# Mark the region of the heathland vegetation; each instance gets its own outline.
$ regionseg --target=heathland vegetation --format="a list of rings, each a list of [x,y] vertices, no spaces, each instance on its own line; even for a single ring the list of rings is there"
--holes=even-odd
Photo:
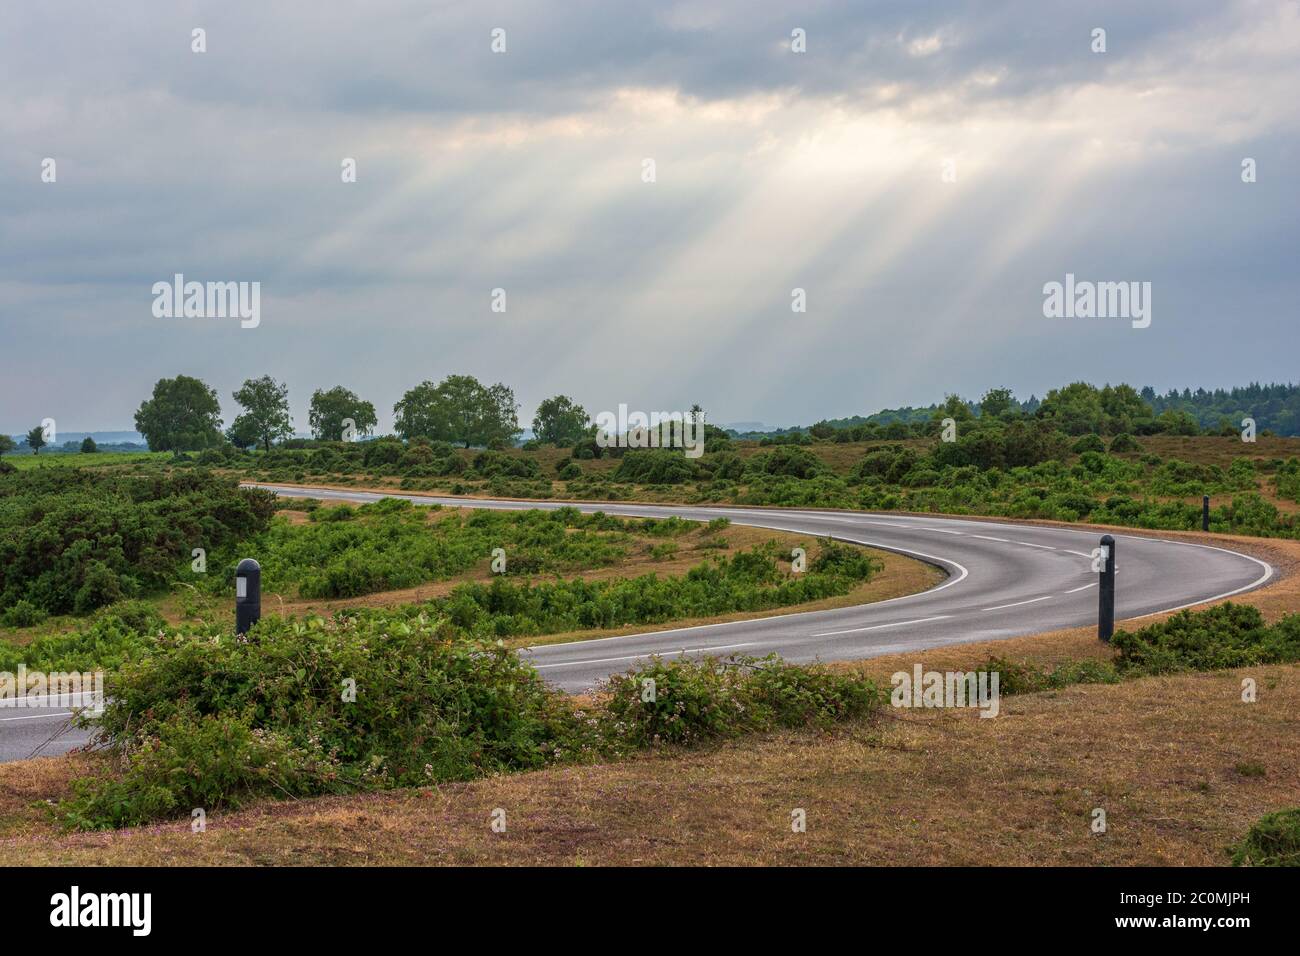
[[[116,828],[187,813],[191,807],[232,809],[249,801],[425,785],[566,763],[614,760],[651,748],[682,747],[779,728],[827,728],[845,721],[869,719],[883,710],[888,694],[861,673],[786,665],[772,658],[654,662],[612,678],[590,698],[577,701],[546,688],[535,671],[499,643],[474,639],[448,618],[403,611],[367,611],[299,621],[265,619],[245,641],[220,628],[158,630],[147,653],[123,664],[109,680],[109,703],[98,723],[107,752],[50,813],[66,828]],[[1001,672],[1006,694],[1188,671],[1212,670],[1300,660],[1300,614],[1267,625],[1254,608],[1227,605],[1116,635],[1114,659],[1058,664],[1051,672],[994,658],[988,666]],[[1237,851],[1252,863],[1278,851],[1277,822],[1267,821]]]
[[[359,440],[288,439],[287,390],[269,378],[250,380],[235,394],[245,409],[236,420],[237,442],[220,436],[217,396],[201,382],[181,376],[160,382],[141,409],[140,424],[161,454],[157,459],[92,453],[62,459],[92,467],[26,468],[0,474],[0,624],[27,626],[48,614],[82,613],[181,583],[203,590],[227,587],[237,547],[250,548],[263,560],[268,588],[306,598],[346,598],[448,579],[503,547],[512,573],[564,573],[616,563],[621,556],[616,519],[579,516],[576,511],[515,515],[489,514],[430,521],[430,512],[396,503],[312,512],[308,523],[271,522],[272,496],[235,487],[235,479],[392,488],[473,497],[774,505],[986,515],[1175,530],[1199,528],[1202,495],[1211,495],[1210,530],[1259,536],[1300,537],[1300,441],[1267,435],[1193,436],[1194,428],[1171,407],[1158,414],[1144,395],[1126,386],[1097,388],[1079,383],[1052,391],[1029,412],[1004,389],[991,389],[975,407],[952,396],[921,422],[864,423],[742,442],[707,425],[705,454],[693,459],[674,449],[630,449],[596,440],[585,410],[562,395],[542,404],[533,427],[551,441],[506,447],[517,429],[513,396],[505,386],[487,387],[463,375],[415,387],[397,406],[403,437],[361,439],[374,423],[374,407],[342,387],[314,393],[311,417],[320,434]],[[188,572],[196,548],[213,569]]]
[[[858,547],[816,542],[805,572],[793,573],[788,546],[757,540],[732,549],[726,523],[620,518],[568,508],[514,512],[472,510],[475,496],[799,506],[994,515],[1179,530],[1199,529],[1201,495],[1212,496],[1211,531],[1300,538],[1300,440],[1269,432],[1295,432],[1291,385],[1160,396],[1122,386],[1071,385],[1024,403],[998,388],[972,403],[952,396],[935,406],[748,438],[706,426],[703,456],[599,442],[586,410],[564,395],[543,402],[523,445],[512,391],[462,376],[417,385],[394,408],[398,435],[375,437],[375,407],[342,385],[314,392],[310,439],[293,439],[286,388],[269,377],[251,379],[233,394],[242,410],[224,432],[217,394],[197,379],[160,381],[136,418],[150,455],[67,454],[0,463],[0,627],[28,632],[0,643],[0,670],[108,670],[108,708],[98,723],[104,751],[50,813],[65,828],[100,829],[240,806],[250,801],[420,786],[563,764],[616,760],[653,748],[686,747],[742,735],[871,720],[889,697],[861,673],[752,660],[649,662],[578,700],[550,690],[506,641],[765,611],[845,596],[878,574],[878,558]],[[1198,671],[1300,662],[1300,615],[1267,621],[1251,607],[1224,605],[1114,635],[1113,655],[1041,665],[993,657],[1005,693],[1029,693]],[[251,552],[260,558],[265,592],[290,601],[331,601],[327,614],[267,614],[246,639],[232,635],[227,608],[234,560]],[[251,480],[442,493],[462,498],[466,508],[417,507],[402,501],[333,508],[238,485]],[[1259,864],[1295,858],[1295,815],[1266,816],[1236,849],[1238,862]],[[163,616],[160,596],[170,593],[221,603],[223,615]],[[625,572],[646,558],[687,561],[671,574]],[[440,589],[393,604],[368,599],[431,583]]]

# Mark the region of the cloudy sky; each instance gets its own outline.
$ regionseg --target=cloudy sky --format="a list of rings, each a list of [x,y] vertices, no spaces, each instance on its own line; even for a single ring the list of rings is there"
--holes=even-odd
[[[460,372],[514,387],[527,423],[538,401],[561,391],[596,410],[707,408],[711,420],[790,424],[1009,386],[1023,397],[1072,380],[1208,387],[1298,378],[1300,268],[1300,8],[1294,1],[959,2],[484,2],[268,0],[89,2],[9,4],[0,38],[0,429],[16,433],[52,416],[63,431],[125,428],[158,377],[192,374],[218,388],[228,424],[240,381],[267,373],[288,383],[299,429],[313,388],[344,384],[374,402],[387,429],[393,404],[410,385]],[[236,319],[154,317],[152,285],[178,272],[190,280],[261,282],[261,326],[243,330]],[[1065,278],[1152,283],[1152,325],[1139,330],[1123,319],[1044,318],[1043,285]],[[343,158],[356,159],[357,182],[342,183]],[[792,289],[806,289],[807,312],[792,312]],[[206,53],[191,52],[193,29],[206,30]],[[1241,182],[1244,158],[1256,160],[1257,182]],[[491,311],[494,288],[506,290],[506,312]],[[806,53],[791,51],[794,29],[806,31]],[[1106,52],[1093,53],[1093,29],[1105,29]],[[505,30],[506,53],[491,51],[495,28]],[[56,182],[42,182],[44,159],[55,159]],[[643,160],[654,160],[655,182],[643,182]]]

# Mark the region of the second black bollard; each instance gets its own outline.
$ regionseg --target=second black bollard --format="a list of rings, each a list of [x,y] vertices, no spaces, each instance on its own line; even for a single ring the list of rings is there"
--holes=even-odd
[[[235,602],[236,620],[236,634],[246,635],[250,629],[260,618],[261,599],[260,588],[260,565],[256,560],[247,558],[240,561],[236,569],[236,598]]]
[[[1099,593],[1099,613],[1098,636],[1101,641],[1109,643],[1114,631],[1115,605],[1115,543],[1112,535],[1104,535],[1101,539],[1102,563],[1100,572]]]

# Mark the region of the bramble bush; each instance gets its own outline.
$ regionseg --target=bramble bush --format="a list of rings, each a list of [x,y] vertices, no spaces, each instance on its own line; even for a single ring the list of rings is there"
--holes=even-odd
[[[93,721],[107,753],[99,772],[76,782],[72,794],[50,811],[69,829],[107,829],[178,815],[197,805],[211,810],[238,807],[251,800],[416,786],[538,768],[552,763],[606,759],[659,743],[694,744],[710,739],[784,727],[817,726],[869,715],[882,699],[872,684],[862,677],[829,675],[774,660],[652,663],[611,680],[589,710],[544,684],[534,669],[499,644],[463,639],[448,622],[432,618],[374,614],[300,620],[264,619],[244,638],[211,629],[161,633],[150,656],[130,662],[108,680],[105,712]],[[659,681],[655,703],[648,711],[641,702],[643,675]]]

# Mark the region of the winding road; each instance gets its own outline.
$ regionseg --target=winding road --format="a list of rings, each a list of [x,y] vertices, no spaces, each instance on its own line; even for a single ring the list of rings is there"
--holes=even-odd
[[[549,683],[567,691],[580,691],[653,655],[764,655],[774,652],[790,662],[855,659],[959,643],[986,641],[1096,623],[1098,575],[1092,571],[1091,553],[1101,538],[1098,531],[967,519],[818,510],[469,499],[266,484],[256,484],[283,496],[328,498],[363,503],[398,497],[417,504],[510,510],[570,507],[628,517],[729,518],[733,523],[838,539],[911,556],[944,569],[947,579],[927,591],[860,606],[533,647],[520,651]],[[1116,615],[1119,620],[1186,607],[1239,594],[1264,585],[1276,572],[1267,562],[1226,548],[1112,532],[1116,540]],[[34,753],[57,754],[86,742],[86,733],[67,726],[66,710],[0,710],[0,761],[22,759]]]

